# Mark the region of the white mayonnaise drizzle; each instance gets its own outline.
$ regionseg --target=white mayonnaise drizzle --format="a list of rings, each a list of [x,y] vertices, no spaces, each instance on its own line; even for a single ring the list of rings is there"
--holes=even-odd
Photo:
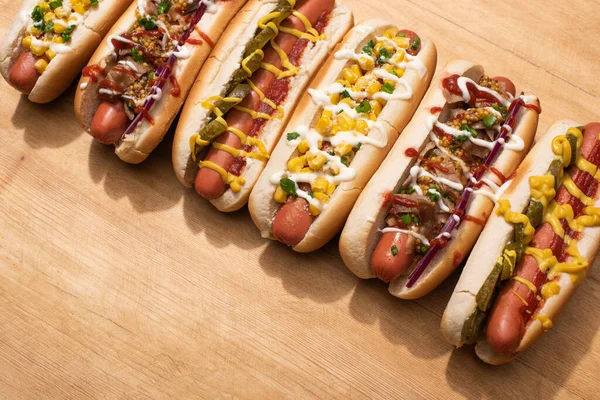
[[[386,233],[390,232],[395,233],[401,233],[408,234],[420,240],[425,246],[429,246],[431,244],[425,236],[411,230],[407,230],[396,228],[388,227],[381,230],[379,232]]]

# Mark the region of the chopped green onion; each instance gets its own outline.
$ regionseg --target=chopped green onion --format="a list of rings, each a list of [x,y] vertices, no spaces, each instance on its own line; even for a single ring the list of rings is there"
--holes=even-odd
[[[133,60],[137,62],[142,62],[144,58],[143,55],[143,53],[135,47],[131,49],[133,50],[132,51],[131,55]]]
[[[372,39],[367,45],[363,47],[362,52],[367,54],[371,56],[373,55],[373,50],[375,47],[375,43]]]
[[[497,120],[496,116],[492,114],[489,114],[489,115],[483,118],[482,121],[483,125],[487,128],[490,129],[493,127]]]
[[[44,7],[40,5],[36,5],[33,10],[31,14],[31,16],[34,22],[38,22],[42,21],[45,13],[45,9]]]
[[[138,21],[140,25],[144,27],[145,30],[152,30],[157,28],[157,26],[155,22],[151,19],[144,17]]]
[[[50,10],[54,10],[59,7],[62,6],[62,0],[54,0],[49,3]]]
[[[350,98],[351,97],[350,93],[346,90],[344,90],[341,94],[342,99],[346,98]]]
[[[367,114],[371,111],[371,106],[368,100],[364,100],[362,103],[355,108],[358,113],[362,113]]]
[[[408,225],[412,222],[412,218],[410,214],[403,214],[400,218],[403,224]]]
[[[349,166],[349,162],[348,157],[344,157],[346,156],[342,157],[341,158],[341,163],[347,167]]]
[[[417,50],[421,42],[421,39],[419,37],[415,37],[413,40],[411,47],[413,50]]]
[[[301,135],[297,132],[290,132],[288,133],[287,134],[287,140],[290,141],[298,138]]]
[[[506,107],[500,106],[496,104],[493,104],[492,106],[494,110],[495,110],[501,113],[504,119],[505,117],[505,120],[508,116],[508,113]]]
[[[472,137],[477,137],[477,131],[471,127],[467,124],[462,124],[461,126],[461,130],[464,131],[468,132],[470,133]]]
[[[389,94],[393,94],[395,90],[395,88],[391,83],[387,82],[383,85],[381,91]]]
[[[396,245],[392,245],[390,251],[391,249],[391,253],[394,257],[395,256],[398,254],[398,249]]]
[[[157,8],[158,14],[166,14],[169,10],[171,8],[171,4],[168,2],[162,2],[160,3],[159,3]]]

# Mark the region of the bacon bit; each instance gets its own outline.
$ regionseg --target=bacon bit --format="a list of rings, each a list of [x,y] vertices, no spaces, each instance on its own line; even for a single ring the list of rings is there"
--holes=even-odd
[[[170,94],[175,97],[179,97],[181,94],[181,90],[177,80],[175,76],[174,75],[170,75],[169,78],[169,80],[171,84]]]

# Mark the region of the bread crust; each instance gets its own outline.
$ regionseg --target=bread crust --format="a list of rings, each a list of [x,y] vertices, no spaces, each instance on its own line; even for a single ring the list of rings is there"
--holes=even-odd
[[[494,265],[496,259],[501,253],[513,230],[511,224],[505,222],[504,218],[493,213],[477,243],[466,265],[443,315],[441,327],[442,333],[448,342],[457,346],[462,345],[461,332],[464,322],[475,309],[475,297]],[[554,138],[565,133],[568,128],[582,126],[576,122],[567,120],[555,121],[541,138],[518,169],[514,179],[502,198],[510,201],[512,210],[521,210],[525,208],[530,196],[529,177],[544,174],[555,157],[551,145]],[[526,328],[525,333],[515,353],[508,355],[494,352],[484,338],[478,341],[475,350],[480,359],[487,363],[496,365],[508,362],[532,345],[544,332],[541,321],[532,318]],[[557,317],[574,293],[577,287],[571,280],[568,274],[564,273],[559,277],[560,293],[550,298],[537,310],[536,315],[545,316],[552,320]],[[586,227],[584,236],[578,243],[578,248],[582,257],[591,265],[600,248],[600,227]],[[600,199],[597,199],[594,206],[600,206]]]
[[[186,44],[183,46],[191,52],[190,58],[177,60],[173,74],[176,78],[180,88],[180,95],[176,97],[167,94],[172,86],[168,80],[163,89],[164,96],[155,103],[149,114],[154,119],[154,124],[150,124],[146,118],[140,123],[133,133],[115,144],[115,152],[123,161],[134,164],[142,163],[163,139],[182,106],[192,86],[194,80],[207,59],[212,49],[206,42],[201,45]],[[213,42],[217,43],[223,32],[247,0],[230,0],[217,3],[218,8],[215,13],[205,13],[197,27],[209,37]],[[75,112],[80,122],[86,131],[90,133],[91,121],[100,102],[97,92],[97,83],[92,82],[90,78],[82,76],[75,95]],[[135,14],[138,2],[134,2],[109,32],[108,36],[121,34],[129,30],[136,20]],[[104,39],[90,60],[88,65],[98,64],[102,66],[110,55],[111,51],[108,41]],[[247,8],[259,5],[264,1],[258,0],[250,0]],[[192,39],[202,39],[198,32],[194,31],[191,36]]]
[[[422,80],[415,70],[407,70],[404,76],[413,89],[412,99],[389,101],[377,120],[386,127],[378,139],[385,140],[387,144],[383,149],[367,145],[358,152],[351,163],[357,174],[355,179],[340,184],[333,194],[326,210],[315,219],[304,239],[292,249],[298,252],[311,252],[321,247],[334,237],[341,229],[346,218],[360,193],[376,170],[412,116],[430,83],[437,60],[437,51],[432,41],[425,37],[421,37],[422,48],[417,56],[427,68],[427,74]],[[289,158],[295,150],[281,139],[250,197],[249,208],[252,217],[263,237],[272,239],[272,220],[280,205],[273,200],[273,195],[276,188],[270,181],[271,175],[283,169]],[[374,19],[362,23],[349,32],[344,41],[335,50],[349,49],[353,51],[360,50],[373,35],[379,35],[395,25],[384,20]],[[323,89],[336,80],[347,63],[343,58],[339,60],[332,57],[328,60],[311,85],[312,89]],[[306,93],[300,103],[286,130],[290,131],[314,119],[319,109],[313,102],[310,94]],[[373,28],[374,32],[370,31],[367,27]],[[377,133],[373,130],[371,136]]]
[[[269,3],[264,7],[239,16],[232,25],[238,23],[227,31],[228,38],[224,38],[217,47],[196,81],[184,108],[176,131],[173,147],[173,168],[178,179],[185,187],[192,187],[198,168],[190,159],[190,138],[199,131],[210,113],[200,105],[202,101],[221,92],[235,70],[239,68],[245,43],[254,36],[256,23],[258,19],[270,11],[274,4]],[[290,91],[281,106],[284,112],[284,118],[267,121],[260,136],[268,153],[273,151],[305,88],[331,52],[335,44],[341,41],[344,35],[353,26],[353,17],[351,11],[337,0],[330,19],[324,31],[327,39],[308,47],[300,60],[301,69],[298,74],[290,78]],[[216,208],[224,212],[236,211],[246,204],[253,188],[265,166],[264,162],[248,158],[242,175],[246,181],[238,193],[228,190],[220,198],[210,201]],[[237,23],[239,19],[245,21]]]
[[[360,196],[349,217],[340,239],[340,254],[347,267],[359,277],[365,279],[376,277],[371,268],[371,256],[381,236],[379,229],[384,226],[387,213],[384,203],[384,195],[398,190],[414,162],[413,158],[406,156],[405,151],[409,148],[421,149],[427,141],[429,130],[425,128],[432,107],[443,107],[446,102],[443,93],[442,80],[455,73],[478,79],[483,73],[483,67],[464,60],[456,60],[448,63],[433,81],[428,93],[412,120],[383,163]],[[466,255],[475,243],[479,234],[483,228],[475,222],[463,221],[448,246],[438,253],[418,282],[411,288],[406,288],[407,274],[394,279],[389,286],[390,293],[397,297],[405,299],[416,299],[430,292],[451,274],[457,267],[454,263],[454,254]],[[537,126],[538,114],[533,111],[521,110],[517,117],[517,126],[512,134],[522,138],[526,147],[521,151],[502,151],[494,166],[505,176],[509,176],[525,155],[533,140]],[[493,202],[488,197],[476,196],[471,200],[465,214],[478,218],[487,219],[493,207]],[[483,177],[497,181],[493,174],[487,173]]]
[[[55,99],[66,90],[79,73],[85,64],[95,51],[104,36],[115,22],[125,11],[132,0],[103,0],[99,4],[97,9],[93,9],[85,14],[82,22],[73,33],[69,46],[73,49],[68,53],[59,53],[49,63],[47,68],[37,81],[33,89],[28,95],[29,100],[36,103],[47,103]],[[8,83],[12,85],[8,78],[10,69],[17,59],[25,51],[21,46],[22,39],[27,36],[26,32],[28,16],[38,1],[34,0],[25,0],[17,16],[13,21],[6,35],[0,48],[0,72]]]

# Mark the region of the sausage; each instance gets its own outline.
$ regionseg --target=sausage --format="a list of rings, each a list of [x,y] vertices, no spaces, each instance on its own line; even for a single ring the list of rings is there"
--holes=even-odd
[[[395,232],[385,232],[382,236],[373,252],[371,259],[371,266],[375,276],[387,283],[399,276],[411,265],[414,258],[415,240],[413,236],[405,233]],[[395,250],[391,251],[393,246],[395,246]]]
[[[113,102],[103,101],[99,106],[91,122],[91,133],[95,139],[102,143],[107,145],[116,143],[121,137],[129,125],[130,121],[125,112],[124,108],[124,104],[120,101]]]
[[[275,239],[289,246],[294,246],[301,242],[310,228],[315,217],[310,213],[308,202],[302,198],[290,198],[284,205],[280,207],[273,220],[272,229],[273,235]]]
[[[31,52],[23,52],[10,68],[8,78],[11,84],[20,91],[24,93],[30,93],[34,87],[39,77],[39,75],[35,67],[37,59]]]
[[[501,76],[497,76],[492,78],[494,80],[498,81],[503,89],[514,97],[516,94],[516,88],[513,82],[508,78]]]
[[[227,188],[220,174],[209,168],[200,168],[195,180],[195,189],[203,197],[210,200],[221,197]],[[306,0],[296,8],[301,13],[314,25],[324,10],[331,10],[334,4],[333,0],[320,1],[312,0]],[[227,115],[225,119],[229,126],[235,127],[247,135],[251,130],[254,122],[248,114],[232,110]],[[230,153],[212,147],[208,152],[205,160],[213,162],[228,171],[235,159]],[[255,73],[251,79],[258,89],[265,93],[277,77],[268,70],[260,69]],[[296,36],[282,32],[275,38],[275,42],[287,55],[291,52],[298,40]],[[269,46],[265,49],[263,62],[271,64],[280,69],[282,68],[281,59],[273,47]],[[242,144],[238,137],[230,132],[225,132],[217,138],[217,142],[226,144],[237,149],[241,148]],[[253,90],[240,105],[256,111],[260,105],[260,98]],[[296,29],[302,32],[306,30],[302,21],[292,15],[287,18],[282,22],[282,26]]]
[[[206,199],[210,200],[218,198],[225,192],[226,186],[220,174],[212,169],[206,168],[200,168],[195,179],[195,188],[198,194]],[[227,124],[232,127],[240,130],[245,133],[249,132],[252,128],[254,121],[252,117],[246,113],[232,109],[227,115],[226,120]],[[228,152],[211,147],[208,151],[204,160],[212,162],[222,167],[226,170],[231,166],[235,158]],[[239,137],[231,132],[227,131],[217,137],[215,141],[239,149],[242,145]],[[256,92],[252,91],[240,104],[243,107],[254,109],[258,108],[260,102],[260,98]]]
[[[537,309],[539,301],[535,293],[524,284],[511,279],[503,288],[489,316],[486,334],[486,339],[494,351],[505,354],[512,353],[516,351],[524,334],[526,325],[531,314]],[[549,223],[544,223],[536,230],[530,246],[541,249],[550,248],[553,254],[559,259],[563,253],[564,244],[563,239],[556,234]],[[596,165],[600,164],[600,143],[599,139],[600,123],[587,124],[585,128],[581,154],[584,158]],[[546,273],[540,270],[536,259],[529,255],[524,255],[522,263],[516,268],[514,276],[519,276],[532,282],[537,289],[537,294],[547,279]],[[588,193],[597,192],[597,184],[592,176],[579,170],[573,165],[568,168],[568,172],[580,188]],[[583,207],[580,201],[569,193],[565,186],[561,185],[558,190],[555,199],[557,204],[571,204],[576,215]],[[568,230],[567,220],[560,220],[564,230]]]

